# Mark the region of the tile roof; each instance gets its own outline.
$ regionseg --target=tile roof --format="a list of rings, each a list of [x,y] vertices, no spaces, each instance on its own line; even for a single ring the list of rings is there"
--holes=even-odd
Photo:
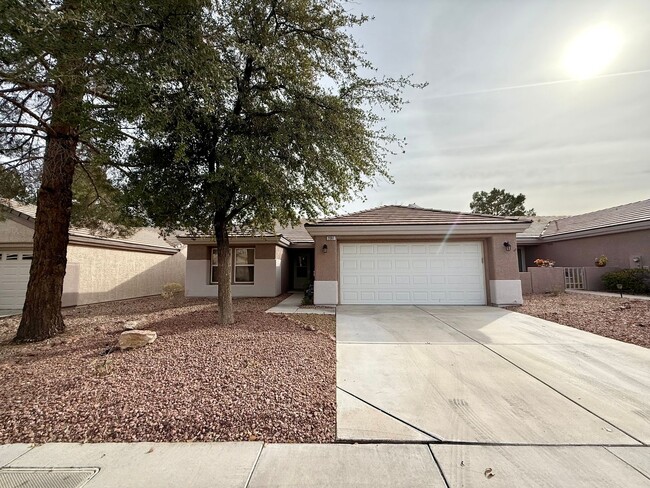
[[[516,234],[518,238],[536,238],[540,237],[551,221],[564,218],[566,217],[560,216],[533,216],[524,218],[532,220],[529,227],[522,232]]]
[[[282,236],[294,244],[309,244],[314,242],[312,237],[306,230],[304,224],[306,223],[302,222],[295,226],[281,227],[283,226],[276,226],[276,233]]]
[[[408,206],[394,205],[389,205],[317,221],[313,224],[307,224],[307,226],[345,226],[350,225],[359,226],[388,225],[434,225],[467,224],[504,223],[512,222],[517,223],[522,221],[517,217],[503,217],[423,208],[413,205]]]
[[[76,227],[71,227],[69,231],[70,236],[84,237],[108,242],[121,242],[141,245],[169,249],[175,249],[180,246],[180,242],[173,236],[162,237],[157,229],[148,227],[139,228],[130,237],[106,237],[99,235],[88,228]],[[11,211],[17,212],[30,219],[35,219],[36,213],[36,205],[24,204],[12,201],[10,204]],[[2,205],[3,201],[0,201],[0,205]]]
[[[550,222],[543,233],[543,237],[548,237],[575,232],[600,229],[622,225],[635,223],[646,222],[650,223],[650,199],[609,208],[579,215],[557,219]]]

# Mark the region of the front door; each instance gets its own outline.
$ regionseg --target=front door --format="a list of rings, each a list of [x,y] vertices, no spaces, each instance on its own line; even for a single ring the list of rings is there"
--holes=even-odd
[[[295,252],[293,266],[293,289],[302,290],[306,289],[309,285],[312,272],[312,264],[311,253],[314,251],[308,250]]]

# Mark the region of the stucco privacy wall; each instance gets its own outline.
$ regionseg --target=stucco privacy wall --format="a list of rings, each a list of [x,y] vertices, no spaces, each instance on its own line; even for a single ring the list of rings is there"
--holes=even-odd
[[[530,267],[535,266],[533,261],[538,258],[554,260],[557,266],[586,267],[593,267],[595,259],[602,255],[608,256],[608,267],[632,268],[637,266],[631,259],[635,256],[642,256],[641,266],[650,266],[650,230],[628,232],[588,237],[543,243],[538,245],[526,246],[526,264]]]
[[[160,294],[164,284],[172,282],[183,283],[185,271],[185,252],[181,251],[172,255],[126,250],[74,245],[68,246],[68,264],[65,276],[63,306],[85,304]]]
[[[480,241],[484,242],[484,252],[488,294],[490,303],[498,305],[523,303],[520,279],[516,257],[515,241],[516,235],[512,234],[496,234],[488,237],[467,235],[460,239],[449,239],[453,242],[463,240]],[[315,304],[325,305],[338,304],[339,248],[339,243],[352,242],[412,242],[416,241],[441,242],[441,238],[433,238],[429,236],[411,236],[401,239],[393,237],[367,237],[357,238],[336,236],[338,240],[328,241],[325,236],[314,236],[315,246],[315,271],[314,298]],[[502,244],[506,241],[510,242],[512,247],[509,252]],[[323,245],[327,245],[327,253],[322,252]]]
[[[232,248],[240,247],[255,248],[255,275],[253,284],[230,284],[233,297],[273,297],[279,295],[284,291],[282,276],[283,258],[285,262],[284,266],[288,266],[284,250],[276,252],[276,244],[266,244],[246,245],[232,244]],[[210,284],[210,274],[211,270],[210,253],[215,244],[189,244],[187,257],[185,279],[185,296],[206,297],[216,297],[218,293],[218,285]]]

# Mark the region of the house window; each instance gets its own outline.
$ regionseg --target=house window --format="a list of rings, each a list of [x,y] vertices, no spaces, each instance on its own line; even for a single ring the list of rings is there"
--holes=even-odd
[[[22,256],[22,260],[31,260],[33,259],[33,255],[28,253],[23,253]]]
[[[234,269],[234,283],[254,283],[254,272],[255,268],[254,264],[255,258],[255,252],[254,248],[235,248]]]
[[[218,284],[218,276],[217,272],[218,264],[218,258],[217,249],[213,248],[211,251],[211,255],[210,284]]]
[[[18,260],[18,254],[7,254],[6,256],[6,260],[9,261]]]

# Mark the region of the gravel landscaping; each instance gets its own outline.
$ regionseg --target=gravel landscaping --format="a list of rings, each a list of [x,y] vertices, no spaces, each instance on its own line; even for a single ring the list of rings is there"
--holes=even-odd
[[[78,307],[64,311],[67,329],[64,335],[36,344],[17,345],[10,343],[18,324],[19,317],[0,319],[0,405],[0,443],[89,442],[260,440],[270,442],[334,442],[336,417],[334,316],[290,316],[263,313],[287,296],[270,299],[235,299],[236,323],[230,326],[215,326],[216,300],[154,297]],[[139,327],[158,332],[155,342],[139,349],[111,351],[127,321],[139,321]]]
[[[632,300],[623,298],[599,296],[583,294],[562,293],[557,295],[528,295],[524,297],[524,305],[520,307],[513,307],[512,310],[555,322],[614,339],[650,348],[650,301],[644,300]]]

